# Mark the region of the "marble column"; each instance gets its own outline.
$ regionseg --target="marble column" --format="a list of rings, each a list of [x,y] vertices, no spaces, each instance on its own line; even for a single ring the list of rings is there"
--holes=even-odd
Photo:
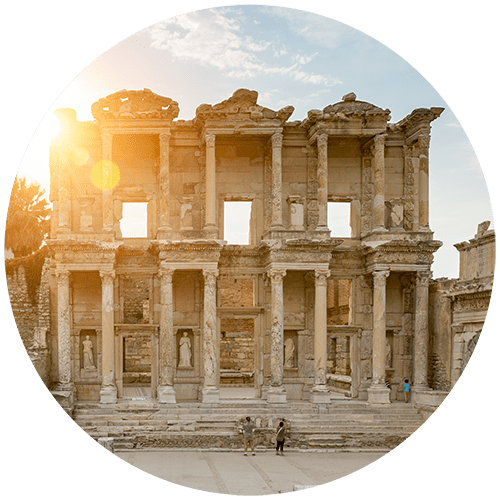
[[[310,401],[316,403],[325,403],[330,402],[330,395],[327,386],[327,378],[326,374],[327,368],[327,279],[331,272],[327,270],[315,270],[315,298],[314,343],[315,377],[314,385],[311,391]]]
[[[69,158],[68,160],[69,152],[66,148],[60,146],[57,148],[58,158],[59,178],[58,201],[58,220],[57,233],[67,233],[71,231],[71,201],[68,189],[70,184],[69,177]]]
[[[374,137],[373,156],[373,187],[374,191],[373,212],[373,230],[376,231],[385,230],[385,161],[384,157],[385,149],[385,142],[386,134],[381,134]]]
[[[56,270],[57,284],[57,292],[58,302],[57,306],[58,322],[58,390],[73,390],[71,364],[71,335],[70,312],[70,272],[67,270]]]
[[[159,134],[160,150],[160,163],[159,167],[160,171],[160,186],[161,190],[160,205],[160,225],[159,230],[164,231],[170,230],[169,198],[170,196],[170,169],[169,162],[170,140],[171,132],[164,132]]]
[[[286,392],[283,383],[284,344],[283,317],[283,279],[287,271],[280,269],[275,269],[267,272],[271,282],[271,340],[270,367],[271,371],[270,386],[268,392],[268,402],[286,402]]]
[[[317,137],[318,155],[317,177],[318,179],[318,209],[319,213],[318,224],[318,229],[328,230],[327,204],[328,202],[328,134],[322,134]]]
[[[385,375],[386,367],[385,363],[386,353],[386,280],[390,273],[388,270],[373,271],[373,336],[372,347],[372,381],[371,385],[368,389],[368,402],[380,404],[383,403],[390,403],[389,390],[385,384]]]
[[[271,229],[279,229],[283,227],[282,218],[282,147],[283,137],[281,132],[276,132],[271,136],[272,152],[272,196]]]
[[[159,386],[157,391],[159,403],[175,403],[176,399],[174,385],[175,361],[175,340],[173,322],[173,270],[162,268],[159,273],[160,283],[160,298],[161,304],[160,315],[159,338]]]
[[[414,344],[414,362],[413,385],[413,391],[417,390],[428,389],[428,345],[429,341],[428,322],[428,309],[429,281],[432,273],[429,271],[417,271],[416,276],[415,305],[415,321]]]
[[[203,270],[204,282],[204,302],[203,325],[203,355],[204,377],[204,385],[202,391],[202,402],[218,402],[220,399],[220,394],[218,386],[218,380],[219,376],[218,369],[217,336],[216,290],[216,281],[218,274],[218,270],[214,269]]]
[[[419,217],[419,228],[429,230],[429,152],[430,136],[426,134],[418,136],[418,147],[420,152],[419,157],[419,207],[418,211]]]
[[[102,204],[103,226],[103,232],[113,232],[114,228],[114,220],[113,189],[105,189],[111,186],[112,182],[112,141],[113,137],[111,133],[102,133]]]
[[[216,138],[215,134],[207,134],[205,138],[206,144],[206,194],[205,221],[205,229],[213,229],[217,227],[216,220],[216,163],[215,148]]]
[[[115,271],[100,271],[102,283],[102,382],[100,394],[100,399],[101,403],[114,403],[117,399],[117,389],[115,381],[115,357],[114,312],[114,285]]]

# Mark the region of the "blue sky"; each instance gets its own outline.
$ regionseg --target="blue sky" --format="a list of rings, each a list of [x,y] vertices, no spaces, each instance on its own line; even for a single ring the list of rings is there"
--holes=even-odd
[[[98,99],[118,90],[147,88],[178,101],[180,106],[179,119],[193,119],[197,105],[204,103],[214,104],[227,98],[238,88],[250,88],[259,91],[259,104],[276,110],[291,103],[296,109],[290,120],[302,120],[312,108],[322,109],[329,104],[339,101],[344,94],[353,91],[363,100],[391,110],[391,122],[397,122],[417,107],[443,106],[446,112],[432,125],[430,191],[431,197],[430,215],[435,237],[445,243],[435,256],[434,277],[458,276],[458,253],[452,245],[474,236],[478,222],[492,218],[487,189],[477,160],[465,133],[447,103],[412,66],[388,48],[360,31],[326,17],[293,9],[263,6],[238,6],[196,11],[162,21],[138,32],[114,46],[82,71],[62,94],[52,108],[67,107],[77,109],[78,120],[91,120],[90,105]],[[47,186],[46,138],[40,137],[41,150],[33,145],[24,160],[21,172]]]

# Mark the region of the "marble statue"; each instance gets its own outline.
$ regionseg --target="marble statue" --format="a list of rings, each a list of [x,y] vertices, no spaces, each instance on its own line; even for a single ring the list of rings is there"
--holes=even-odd
[[[88,334],[85,339],[82,343],[83,347],[83,365],[84,369],[95,369],[93,357],[93,344]]]
[[[191,342],[188,336],[188,332],[184,332],[179,342],[179,362],[178,367],[192,367],[191,360],[192,355],[191,350]]]
[[[293,340],[289,338],[285,340],[284,345],[285,356],[284,365],[287,368],[294,368],[295,366],[295,346]]]

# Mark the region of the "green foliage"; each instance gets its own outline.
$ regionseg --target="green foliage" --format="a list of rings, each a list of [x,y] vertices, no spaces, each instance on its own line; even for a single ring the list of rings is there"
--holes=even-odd
[[[48,201],[44,198],[45,190],[36,182],[28,184],[24,177],[20,178],[16,177],[12,192],[7,216],[5,240],[5,248],[10,249],[16,258],[29,255],[38,250],[49,233],[50,225],[49,219],[51,211]]]

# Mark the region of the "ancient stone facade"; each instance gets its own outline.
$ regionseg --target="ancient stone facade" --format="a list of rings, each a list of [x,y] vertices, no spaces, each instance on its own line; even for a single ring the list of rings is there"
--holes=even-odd
[[[483,327],[491,296],[494,275],[495,259],[495,232],[489,229],[490,221],[485,221],[478,225],[477,233],[471,240],[455,244],[460,256],[460,270],[458,279],[437,279],[430,286],[431,301],[430,322],[431,343],[430,360],[433,365],[431,386],[437,390],[449,391],[457,381],[471,356]]]
[[[403,398],[399,388],[404,377],[412,380],[415,393],[429,391],[429,354],[428,299],[433,254],[442,244],[434,239],[428,220],[428,157],[431,122],[441,114],[442,108],[416,109],[398,123],[390,123],[390,111],[356,99],[353,93],[321,110],[311,110],[305,119],[291,122],[292,105],[276,111],[257,105],[258,92],[241,89],[219,105],[200,104],[192,121],[177,120],[178,103],[148,91],[121,91],[97,101],[92,107],[95,122],[77,122],[74,110],[58,110],[63,132],[51,145],[51,199],[54,209],[50,239],[51,336],[54,340],[52,363],[58,377],[53,389],[66,398],[112,403],[126,396],[129,384],[145,384],[151,396],[166,404],[185,400],[220,401],[220,387],[229,384],[251,385],[256,396],[273,403],[302,398],[317,403],[329,401],[333,388],[376,404]],[[251,202],[251,216],[240,224],[249,228],[249,245],[226,244],[224,232],[225,202]],[[328,207],[341,202],[350,204],[350,237],[339,237],[328,228]],[[144,206],[143,237],[128,238],[125,229],[126,209],[131,206]]]

